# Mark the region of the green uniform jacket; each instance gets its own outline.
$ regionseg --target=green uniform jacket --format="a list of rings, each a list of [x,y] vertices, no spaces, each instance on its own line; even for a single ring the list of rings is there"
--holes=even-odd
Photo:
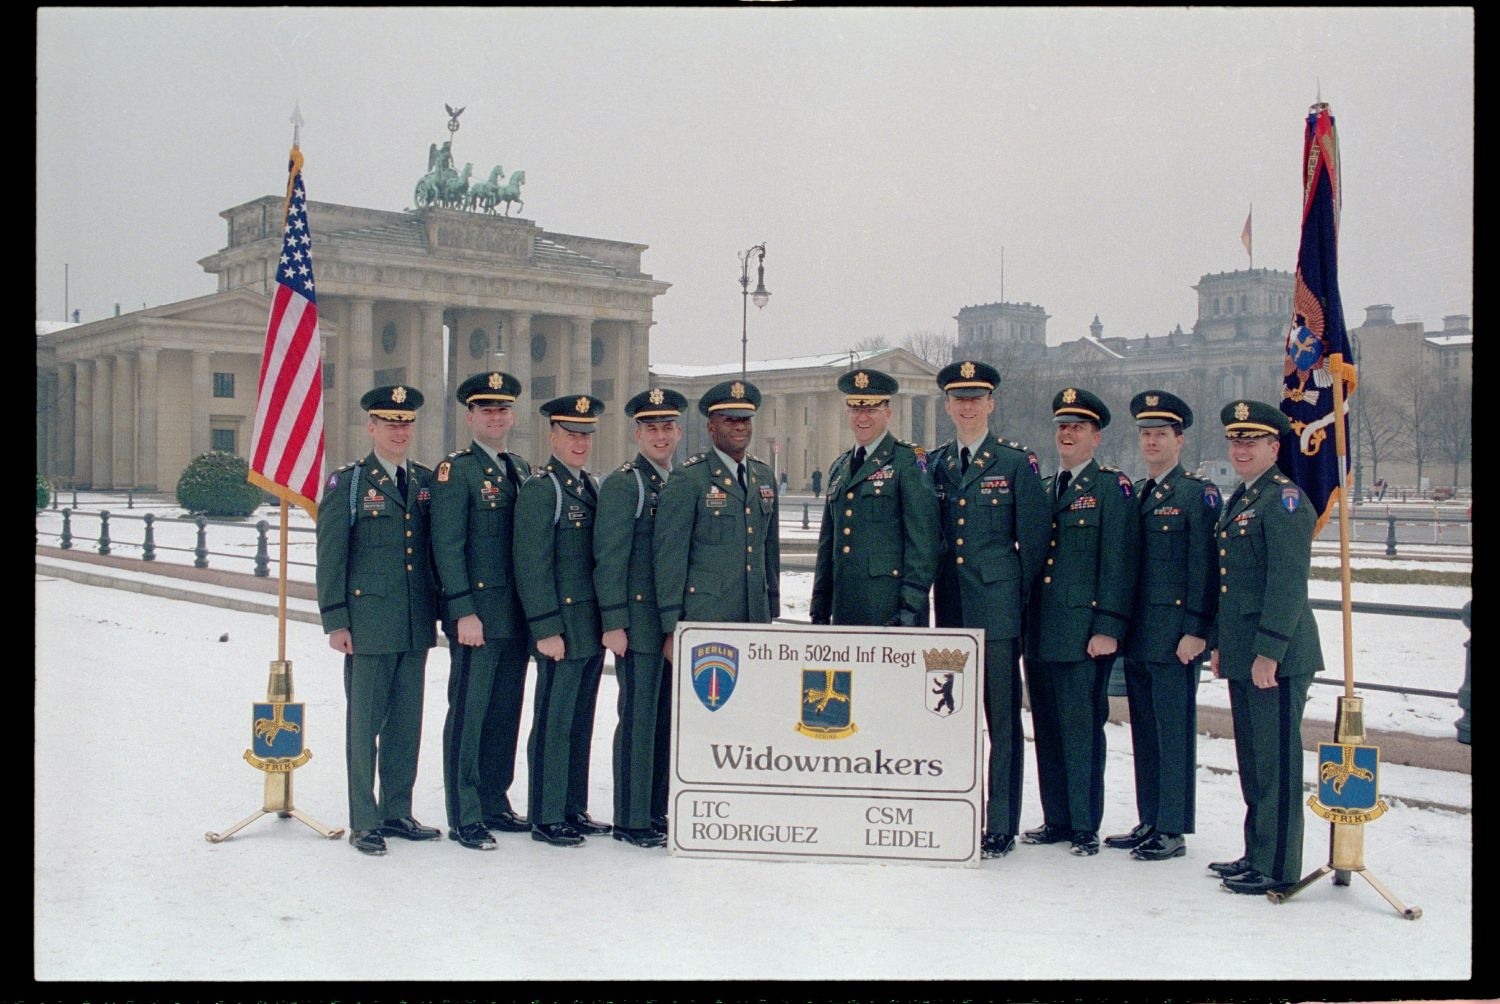
[[[769,623],[779,612],[779,501],[768,464],[746,455],[748,493],[741,491],[734,470],[726,470],[716,451],[711,450],[691,456],[671,477],[659,497],[653,540],[656,591],[662,634],[671,634],[679,621]]]
[[[1028,604],[1025,654],[1031,661],[1076,662],[1087,659],[1087,642],[1096,633],[1123,641],[1132,608],[1139,544],[1137,529],[1138,504],[1131,480],[1117,469],[1102,467],[1092,460],[1069,485],[1062,499],[1052,501],[1052,532],[1040,583],[1031,593]],[[1050,497],[1053,493],[1053,477],[1043,480],[1043,488]]]
[[[936,571],[940,543],[937,502],[928,473],[925,451],[887,433],[867,456],[859,471],[849,470],[853,451],[846,451],[831,465],[826,501],[821,523],[809,617],[816,623],[887,625],[904,609],[923,627],[927,625],[927,599]]]
[[[609,474],[601,484],[593,542],[595,562],[594,580],[604,632],[624,628],[628,635],[628,646],[631,651],[660,654],[663,638],[656,599],[653,554],[653,537],[659,494],[665,483],[658,471],[644,456],[639,455]]]
[[[527,626],[513,575],[512,547],[513,521],[520,487],[507,478],[504,464],[496,465],[477,443],[449,455],[437,468],[432,491],[432,548],[449,622],[473,614],[479,615],[486,638],[524,638]],[[512,452],[510,458],[522,483],[532,472],[528,461]]]
[[[988,433],[980,444],[967,472],[961,475],[960,444],[956,441],[941,446],[932,456],[932,477],[939,504],[944,546],[935,585],[935,618],[939,627],[980,627],[988,642],[1020,637],[1024,599],[1033,587],[1043,565],[1049,537],[1050,505],[1035,464],[1035,455],[1016,442],[1003,442]]]
[[[1220,651],[1220,674],[1227,679],[1249,680],[1254,659],[1259,654],[1278,662],[1278,677],[1314,673],[1324,668],[1317,626],[1306,596],[1316,516],[1299,487],[1273,466],[1233,506],[1225,508],[1216,525],[1219,559],[1218,614],[1209,644]]]
[[[590,658],[602,651],[599,613],[593,586],[594,561],[592,541],[596,502],[579,478],[575,478],[562,462],[553,457],[523,484],[515,510],[513,545],[514,576],[531,635],[536,640],[563,635],[567,661]]]
[[[1133,660],[1177,665],[1176,647],[1184,634],[1208,639],[1216,607],[1218,566],[1214,541],[1215,525],[1221,506],[1220,494],[1213,482],[1185,472],[1179,463],[1164,475],[1148,497],[1143,495],[1145,479],[1136,482],[1134,488],[1140,504],[1138,526],[1141,549],[1134,609],[1123,655]]]
[[[326,634],[345,627],[351,631],[355,652],[360,655],[387,654],[425,650],[435,645],[437,608],[429,535],[432,470],[408,460],[410,506],[400,498],[395,484],[372,451],[362,462],[345,466],[330,476],[318,511],[316,584],[322,625]]]

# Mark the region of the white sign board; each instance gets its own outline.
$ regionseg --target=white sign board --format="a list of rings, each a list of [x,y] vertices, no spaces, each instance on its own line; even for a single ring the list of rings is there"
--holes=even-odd
[[[669,852],[681,856],[898,862],[977,866],[983,818],[983,632],[979,630],[689,623],[678,626],[675,641]]]

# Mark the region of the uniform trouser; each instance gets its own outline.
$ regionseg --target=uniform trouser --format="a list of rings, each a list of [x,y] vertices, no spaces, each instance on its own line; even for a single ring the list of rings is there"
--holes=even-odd
[[[613,744],[614,798],[614,825],[631,829],[647,829],[653,816],[665,814],[665,788],[667,761],[661,741],[670,718],[668,673],[671,668],[658,649],[654,652],[629,651],[616,661],[616,677],[618,685],[618,721]],[[660,790],[661,802],[656,801]]]
[[[1301,722],[1312,675],[1278,676],[1276,688],[1258,689],[1250,679],[1228,681],[1240,782],[1247,809],[1244,826],[1245,854],[1251,868],[1280,882],[1295,882],[1301,878],[1303,832],[1303,810]]]
[[[1125,676],[1130,716],[1137,804],[1139,821],[1167,834],[1194,833],[1196,762],[1196,691],[1199,668],[1197,660],[1186,666],[1178,662],[1160,663],[1126,659]]]
[[[415,782],[421,730],[427,648],[418,651],[388,654],[346,656],[344,678],[346,697],[346,757],[351,830],[375,830],[386,820],[412,816],[412,792]],[[378,761],[379,791],[378,804],[374,792]]]
[[[454,829],[512,809],[507,792],[512,782],[529,653],[526,638],[496,639],[487,637],[482,647],[461,646],[450,634],[450,670],[448,686],[448,710],[444,730],[444,779],[448,824]]]
[[[1016,835],[1019,831],[1024,765],[1024,736],[1021,720],[1022,694],[1018,639],[1002,639],[985,642],[985,712],[990,744],[988,766],[988,796],[985,829],[989,833]]]
[[[529,772],[528,813],[533,825],[556,824],[566,816],[586,812],[593,720],[603,661],[603,652],[588,658],[557,661],[539,657],[532,728],[528,743]]]
[[[653,819],[665,819],[668,813],[671,731],[671,697],[674,668],[672,661],[668,659],[664,668],[656,726],[656,745],[654,757],[655,770],[651,802],[651,814]]]
[[[1105,749],[1104,725],[1108,717],[1108,679],[1114,655],[1094,660],[1028,663],[1027,676],[1033,721],[1040,793],[1046,825],[1078,831],[1097,832],[1103,817]]]

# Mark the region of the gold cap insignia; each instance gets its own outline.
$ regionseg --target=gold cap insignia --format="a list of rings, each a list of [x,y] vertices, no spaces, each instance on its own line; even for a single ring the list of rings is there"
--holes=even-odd
[[[855,386],[859,389],[865,389],[869,386],[870,380],[867,373],[861,371],[855,374],[854,381]]]
[[[960,374],[963,378],[968,379],[974,376],[976,371],[973,362],[965,361],[960,368]]]
[[[574,407],[576,412],[581,415],[588,414],[590,405],[588,398],[584,396],[580,396],[576,401]]]
[[[731,398],[740,399],[745,397],[745,389],[743,384],[739,382],[734,382],[730,389]]]
[[[1076,402],[1078,398],[1078,395],[1076,390],[1072,388],[1066,388],[1062,395],[1062,401],[1067,404],[1071,404]]]
[[[969,654],[959,649],[939,649],[925,650],[923,654],[925,666],[928,671],[939,670],[957,672],[963,671]]]
[[[1234,413],[1236,419],[1242,421],[1248,419],[1250,412],[1247,404],[1242,401],[1236,405]]]
[[[488,386],[492,389],[500,389],[503,384],[503,379],[501,374],[497,372],[493,372],[489,375]]]
[[[393,390],[391,395],[392,401],[398,404],[404,403],[407,397],[406,389],[402,386],[397,385]]]
[[[1160,401],[1159,395],[1147,395],[1144,400],[1146,405],[1153,407],[1157,406]]]
[[[649,402],[654,405],[659,405],[663,403],[664,399],[664,394],[662,390],[658,388],[653,388],[648,395]]]

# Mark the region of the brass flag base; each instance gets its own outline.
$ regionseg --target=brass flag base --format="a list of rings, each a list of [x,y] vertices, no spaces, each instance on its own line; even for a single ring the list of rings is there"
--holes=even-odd
[[[1363,860],[1364,824],[1384,813],[1386,805],[1378,798],[1378,785],[1371,788],[1371,803],[1348,806],[1327,805],[1316,795],[1309,799],[1309,805],[1317,815],[1330,820],[1330,861],[1285,890],[1267,892],[1267,898],[1274,903],[1283,903],[1332,871],[1335,886],[1348,886],[1352,875],[1358,873],[1405,919],[1414,920],[1423,916],[1420,907],[1408,907],[1366,869]],[[1342,791],[1351,775],[1358,777],[1361,770],[1367,771],[1372,781],[1378,768],[1378,754],[1364,760],[1375,768],[1362,768],[1355,747],[1370,754],[1374,747],[1366,747],[1362,719],[1362,698],[1346,696],[1340,698],[1336,740],[1340,748],[1340,762],[1320,760],[1319,795],[1325,792],[1325,783],[1336,780],[1341,782],[1329,788],[1329,793],[1335,796]]]
[[[262,817],[274,813],[280,818],[292,818],[298,820],[325,838],[338,839],[345,834],[344,828],[329,828],[293,806],[293,770],[310,759],[311,753],[301,746],[300,706],[294,706],[298,713],[289,719],[284,716],[292,696],[291,663],[285,660],[271,661],[268,698],[275,717],[254,719],[254,737],[270,747],[281,733],[297,736],[297,741],[289,752],[295,751],[295,755],[265,757],[257,756],[253,750],[247,750],[244,759],[266,773],[263,802],[260,809],[223,832],[207,831],[204,837],[211,843],[220,843]]]

